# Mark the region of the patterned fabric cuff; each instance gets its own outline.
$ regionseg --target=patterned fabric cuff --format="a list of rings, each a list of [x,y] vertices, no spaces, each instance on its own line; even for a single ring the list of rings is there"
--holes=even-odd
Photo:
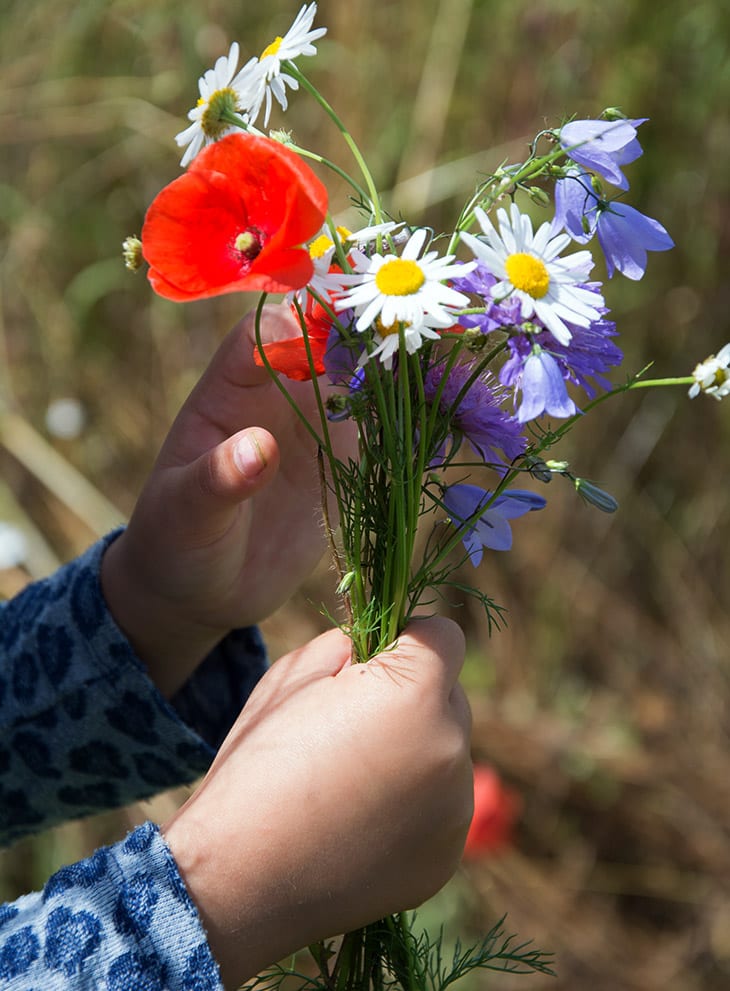
[[[211,954],[199,916],[186,890],[171,853],[154,823],[145,823],[115,846],[99,848],[92,857],[59,870],[50,878],[42,892],[28,895],[0,908],[0,980],[14,982],[1,985],[19,991],[34,988],[55,991],[103,987],[111,991],[167,991],[223,991],[217,964]]]

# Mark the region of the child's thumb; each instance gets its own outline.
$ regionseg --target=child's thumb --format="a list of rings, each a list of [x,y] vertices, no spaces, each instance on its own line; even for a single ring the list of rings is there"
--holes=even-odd
[[[251,497],[272,481],[279,467],[279,451],[277,443],[271,434],[262,428],[252,427],[239,432],[205,453],[189,466],[193,483],[188,497],[209,511],[217,505],[221,508],[230,507]]]

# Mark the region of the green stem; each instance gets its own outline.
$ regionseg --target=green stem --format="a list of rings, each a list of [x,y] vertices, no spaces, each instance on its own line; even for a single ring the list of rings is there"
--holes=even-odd
[[[537,177],[551,164],[566,154],[561,147],[546,155],[530,157],[525,163],[514,167],[514,171],[506,171],[488,180],[480,187],[462,211],[458,222],[450,240],[447,255],[455,252],[462,231],[471,229],[475,219],[474,210],[480,204],[487,213],[502,195],[528,179]]]
[[[292,61],[285,62],[286,70],[309,92],[325,111],[341,133],[353,156],[361,172],[370,195],[363,198],[370,200],[376,224],[382,223],[382,211],[378,191],[371,173],[364,157],[357,144],[344,123],[330,104],[309,81]]]
[[[343,169],[331,160],[317,153],[298,145],[294,142],[282,140],[282,144],[301,156],[321,164],[336,174],[351,186],[358,195],[361,200],[365,201],[369,199],[368,193]],[[242,130],[259,137],[267,137],[262,132],[246,123],[243,117],[225,109],[221,114],[221,121],[232,126],[238,127]],[[269,140],[278,140],[273,137]]]
[[[279,376],[274,369],[266,355],[261,336],[261,314],[268,294],[262,292],[255,313],[255,331],[256,345],[264,366],[275,384],[315,442],[326,451],[330,450],[328,441],[320,437],[289,392],[280,380]]]
[[[589,411],[612,397],[641,388],[687,385],[694,381],[693,376],[686,376],[647,380],[637,377],[596,397],[585,405],[582,411],[565,420],[557,429],[548,434],[532,448],[531,453],[539,454],[559,441],[578,421],[583,419]],[[461,542],[463,530],[474,523],[502,492],[506,490],[514,479],[522,473],[516,468],[507,472],[494,491],[490,500],[462,524],[456,528],[454,533],[441,544],[429,564],[430,569],[434,568],[450,554]],[[432,494],[431,497],[435,503],[445,510],[443,503]]]

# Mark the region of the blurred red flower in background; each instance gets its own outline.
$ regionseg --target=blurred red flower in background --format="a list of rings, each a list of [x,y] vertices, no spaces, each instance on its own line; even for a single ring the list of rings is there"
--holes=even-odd
[[[168,299],[184,301],[239,291],[285,292],[305,286],[313,275],[313,263],[306,247],[301,246],[321,229],[327,210],[327,190],[310,168],[294,153],[275,140],[246,133],[234,133],[200,151],[186,172],[164,188],[149,206],[142,231],[142,253],[150,266],[148,277],[155,291]]]
[[[312,379],[312,369],[309,363],[305,339],[301,333],[293,337],[261,344],[269,363],[275,371],[282,372],[286,377],[296,380],[303,381]],[[315,375],[319,376],[325,372],[324,361],[332,320],[321,305],[310,297],[303,315]],[[263,366],[264,362],[258,347],[254,347],[254,360],[257,365]],[[292,307],[294,315],[298,318],[296,307]]]
[[[478,764],[474,766],[474,813],[466,840],[463,857],[468,860],[474,860],[504,849],[511,844],[514,826],[522,806],[522,801],[518,794],[504,785],[496,771],[490,766]]]

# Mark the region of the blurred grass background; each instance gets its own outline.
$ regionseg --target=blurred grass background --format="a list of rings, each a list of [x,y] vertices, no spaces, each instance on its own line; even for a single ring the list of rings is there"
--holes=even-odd
[[[492,762],[525,803],[512,851],[470,867],[444,902],[465,933],[479,934],[507,911],[507,928],[556,953],[558,978],[490,979],[489,987],[656,991],[720,991],[730,985],[730,827],[728,506],[729,408],[679,390],[633,395],[614,401],[572,433],[560,455],[618,497],[622,508],[611,518],[588,508],[554,480],[546,512],[518,522],[513,552],[488,556],[476,579],[508,612],[508,629],[491,639],[475,606],[452,608],[468,635],[467,684],[475,713],[474,758]],[[74,555],[129,513],[168,424],[223,334],[252,301],[232,297],[180,307],[153,297],[143,275],[131,276],[120,263],[120,240],[139,230],[147,203],[179,171],[173,137],[197,95],[196,79],[236,39],[248,58],[286,28],[299,8],[298,0],[269,0],[265,5],[131,0],[0,0],[0,518],[21,524],[31,548],[27,570],[0,573],[3,595]],[[730,9],[718,0],[619,0],[601,5],[579,0],[320,0],[317,22],[330,28],[316,58],[300,63],[353,130],[396,213],[448,229],[479,172],[522,157],[533,133],[567,115],[596,116],[608,104],[651,119],[639,132],[646,155],[629,167],[631,204],[666,224],[677,249],[650,257],[648,275],[638,285],[616,278],[606,288],[630,372],[653,360],[658,375],[685,374],[729,339],[727,262],[730,233]],[[57,829],[0,855],[0,900],[42,884],[50,871],[148,817],[160,817],[181,798],[167,795],[150,805]],[[325,566],[265,627],[274,657],[323,627],[316,604],[332,592]],[[294,95],[288,115],[271,123],[294,129],[299,142],[351,166],[335,132],[304,95]],[[54,437],[45,423],[49,405],[66,396],[79,402],[85,422],[77,437]],[[332,185],[335,208],[347,206],[343,191]]]

